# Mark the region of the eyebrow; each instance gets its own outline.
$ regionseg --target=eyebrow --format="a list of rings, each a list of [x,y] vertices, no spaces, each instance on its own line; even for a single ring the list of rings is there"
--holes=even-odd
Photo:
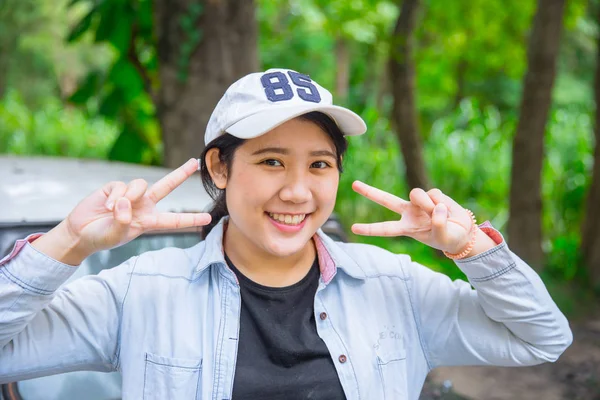
[[[258,155],[268,153],[275,153],[285,155],[289,155],[291,151],[285,148],[275,147],[266,147],[268,148],[263,148],[256,151],[251,154],[254,155]],[[330,157],[336,159],[336,155],[332,152],[328,150],[318,150],[310,152],[310,156],[325,156]]]

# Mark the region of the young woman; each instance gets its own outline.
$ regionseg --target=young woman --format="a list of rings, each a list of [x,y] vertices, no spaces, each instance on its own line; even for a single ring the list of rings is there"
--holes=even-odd
[[[471,213],[439,190],[412,189],[409,201],[356,181],[352,187],[360,194],[400,214],[400,220],[352,226],[353,232],[364,235],[409,236],[446,253],[468,277],[470,283],[452,280],[414,262],[406,255],[397,255],[373,246],[333,242],[319,228],[333,211],[347,136],[365,133],[365,123],[352,111],[332,105],[331,94],[307,76],[290,70],[276,69],[248,75],[232,85],[215,108],[205,134],[206,149],[199,161],[192,159],[149,188],[144,181],[112,182],[83,200],[60,225],[45,234],[18,241],[12,253],[0,262],[0,383],[75,370],[122,371],[124,399],[417,399],[428,370],[441,365],[489,365],[522,366],[556,360],[573,340],[568,322],[552,300],[538,275],[508,248],[501,235],[487,223],[477,226]],[[207,239],[186,250],[170,248],[139,255],[117,267],[61,287],[82,260],[94,252],[124,244],[150,229],[203,226]],[[154,205],[198,169],[216,204],[211,214],[160,214]]]

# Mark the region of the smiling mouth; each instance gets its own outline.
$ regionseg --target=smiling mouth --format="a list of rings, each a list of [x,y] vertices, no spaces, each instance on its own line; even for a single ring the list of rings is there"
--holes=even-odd
[[[303,222],[308,214],[298,214],[294,215],[288,214],[280,214],[267,212],[270,218],[274,220],[279,223],[292,226],[299,225]]]

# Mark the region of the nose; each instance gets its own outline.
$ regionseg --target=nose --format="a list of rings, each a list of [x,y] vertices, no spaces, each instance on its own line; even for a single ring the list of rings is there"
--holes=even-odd
[[[280,199],[287,202],[298,203],[304,203],[312,199],[312,193],[310,189],[310,177],[307,173],[300,171],[291,172],[287,175],[285,183],[279,194]]]

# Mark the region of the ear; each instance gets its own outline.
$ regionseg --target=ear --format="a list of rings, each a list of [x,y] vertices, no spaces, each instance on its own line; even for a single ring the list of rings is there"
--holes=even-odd
[[[206,165],[210,175],[217,188],[221,189],[225,189],[227,182],[227,168],[225,164],[221,162],[219,158],[220,152],[219,148],[212,148],[207,151],[205,158]]]

